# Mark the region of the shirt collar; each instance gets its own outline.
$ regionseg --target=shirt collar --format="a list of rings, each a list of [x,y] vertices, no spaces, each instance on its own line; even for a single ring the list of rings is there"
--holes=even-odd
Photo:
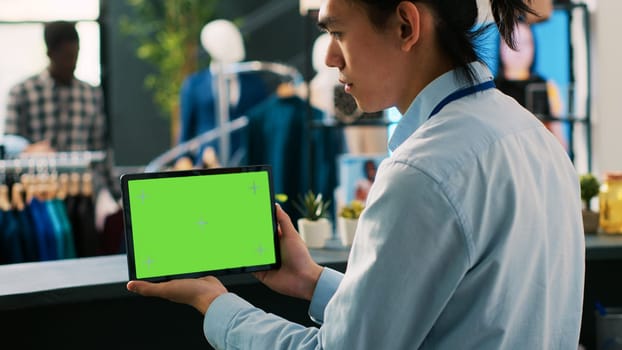
[[[40,74],[39,73],[39,78],[43,83],[48,84],[51,86],[55,85],[54,84],[54,80],[51,75],[49,71],[49,69],[45,68],[47,69],[42,70]]]
[[[485,64],[478,62],[473,62],[468,65],[475,72],[475,77],[474,84],[472,84],[460,78],[456,69],[447,72],[437,78],[427,85],[417,96],[411,104],[397,125],[389,142],[389,148],[392,152],[399,146],[426,121],[437,104],[450,94],[458,90],[471,85],[475,85],[493,79],[492,74]]]
[[[57,84],[55,79],[51,76],[49,69],[50,68],[45,68],[47,69],[42,70],[39,76],[40,81],[48,86],[53,87],[71,87],[75,86],[75,82],[76,80],[75,75],[72,79],[70,84],[68,85],[63,85]]]

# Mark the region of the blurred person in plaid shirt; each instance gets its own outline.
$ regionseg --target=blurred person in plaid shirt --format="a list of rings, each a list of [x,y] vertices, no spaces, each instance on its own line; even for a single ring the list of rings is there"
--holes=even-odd
[[[44,37],[50,64],[45,70],[17,84],[10,91],[5,124],[5,133],[25,137],[30,143],[23,151],[30,153],[66,152],[77,151],[106,151],[108,155],[104,161],[94,165],[93,187],[96,193],[105,188],[116,198],[120,197],[120,190],[112,174],[112,154],[108,145],[107,126],[102,89],[80,80],[74,76],[79,50],[79,38],[74,22],[56,21],[45,24]]]

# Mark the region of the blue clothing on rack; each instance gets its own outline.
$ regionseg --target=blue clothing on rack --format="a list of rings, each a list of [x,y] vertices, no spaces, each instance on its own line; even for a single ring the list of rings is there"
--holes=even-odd
[[[192,74],[185,79],[182,85],[180,95],[180,133],[178,141],[180,143],[187,141],[207,131],[215,128],[218,124],[218,117],[216,113],[216,95],[213,87],[215,83],[210,69],[205,69]],[[237,104],[229,109],[229,121],[241,116],[249,109],[258,104],[268,97],[270,92],[261,76],[257,73],[246,72],[238,74],[240,90],[240,95]],[[232,155],[238,148],[246,146],[241,132],[232,132],[231,137],[231,144],[230,148]],[[196,164],[201,164],[201,155],[206,147],[211,146],[218,152],[218,140],[202,145],[196,158],[194,158]]]
[[[45,203],[37,198],[33,198],[27,207],[33,222],[33,225],[35,229],[39,251],[39,261],[57,260],[58,256],[56,244],[56,236],[54,232],[53,225],[48,213]]]
[[[296,96],[282,98],[275,94],[259,105],[248,111],[249,124],[246,129],[249,147],[248,154],[248,164],[268,164],[272,166],[274,189],[275,193],[285,193],[291,200],[283,203],[283,207],[290,215],[295,223],[298,214],[290,204],[299,194],[303,194],[310,189],[317,193],[322,193],[325,198],[332,199],[334,190],[337,185],[337,156],[345,151],[346,146],[342,128],[312,128],[307,125],[308,114],[310,109],[312,120],[320,120],[324,117],[324,113],[318,109],[309,106],[306,101]]]
[[[60,222],[59,214],[56,212],[56,208],[52,200],[45,200],[43,203],[45,207],[48,216],[52,225],[52,230],[54,234],[55,240],[54,240],[56,247],[57,259],[62,259],[66,258],[64,238],[63,228]]]
[[[24,257],[24,262],[31,262],[39,260],[39,250],[37,240],[37,236],[29,212],[25,209],[19,210],[15,209],[14,214],[15,218],[20,229],[21,234],[21,238]]]
[[[54,207],[60,223],[62,231],[63,243],[63,250],[66,258],[73,258],[77,257],[73,235],[73,230],[68,216],[67,209],[65,206],[64,201],[58,198],[56,198],[51,200],[51,202]]]
[[[11,210],[5,211],[0,209],[0,264],[6,264],[19,263],[24,261],[19,228],[18,224]]]

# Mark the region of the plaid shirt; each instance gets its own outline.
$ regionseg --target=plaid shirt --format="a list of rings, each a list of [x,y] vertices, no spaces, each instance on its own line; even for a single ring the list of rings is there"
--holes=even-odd
[[[73,80],[70,86],[57,85],[50,75],[48,69],[43,72],[24,81],[11,89],[9,99],[6,120],[5,133],[23,136],[33,142],[48,140],[53,148],[59,151],[79,151],[102,150],[106,149],[106,126],[101,89],[76,79]]]
[[[57,151],[106,151],[110,154],[107,143],[107,128],[103,102],[103,94],[100,88],[74,78],[70,86],[57,85],[47,69],[39,74],[29,78],[12,88],[10,92],[5,124],[5,133],[23,136],[33,143],[48,140],[53,148]],[[95,172],[103,176],[94,176],[96,190],[104,186],[110,188],[113,180],[111,176],[112,163],[109,156],[103,165],[96,165]],[[115,187],[112,192],[114,196],[118,192]]]

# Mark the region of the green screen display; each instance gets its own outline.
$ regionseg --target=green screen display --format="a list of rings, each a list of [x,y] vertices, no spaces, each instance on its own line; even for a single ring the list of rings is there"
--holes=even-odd
[[[275,227],[273,221],[272,195],[269,185],[269,175],[267,171],[248,172],[127,180],[127,198],[129,202],[131,227],[131,244],[135,268],[136,278],[149,278],[276,264],[275,239]]]

